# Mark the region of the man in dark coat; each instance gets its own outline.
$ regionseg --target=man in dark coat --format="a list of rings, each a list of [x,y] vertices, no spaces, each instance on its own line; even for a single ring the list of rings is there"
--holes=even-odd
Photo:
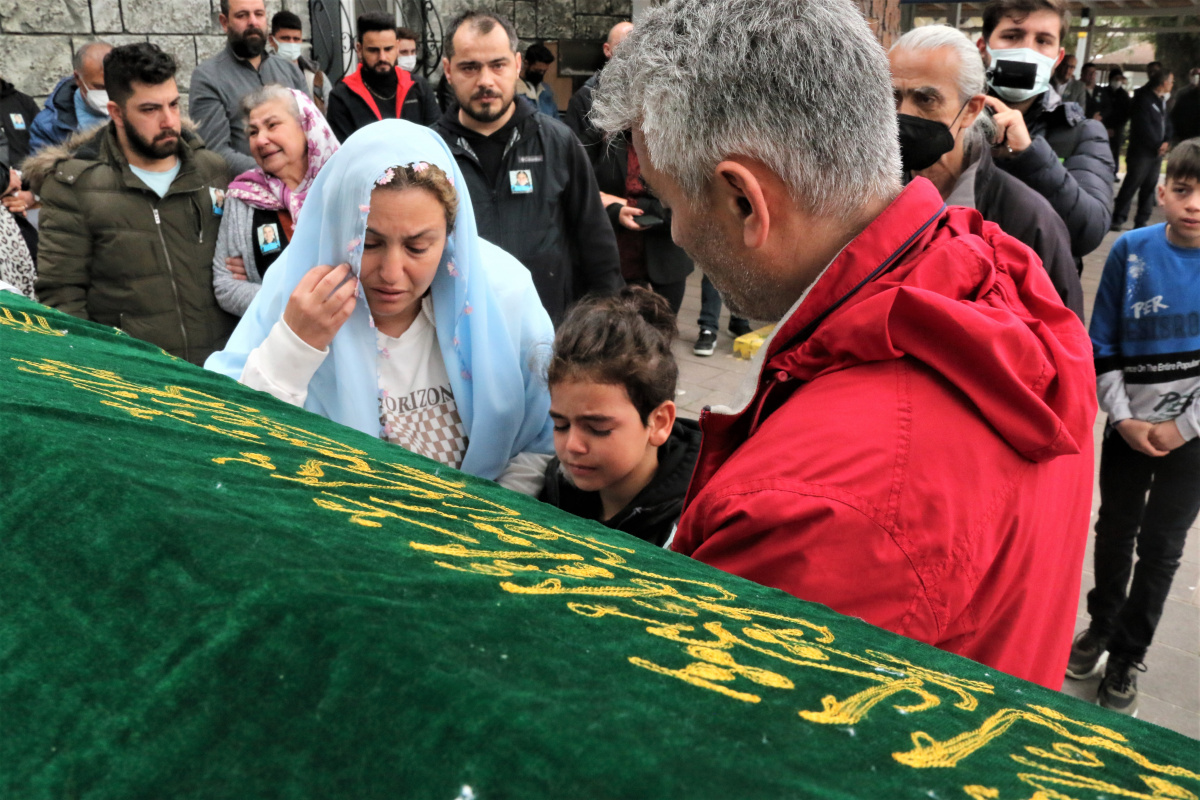
[[[987,65],[1010,59],[1006,51],[1020,51],[1018,62],[1033,50],[1039,66],[1034,88],[992,87],[987,102],[998,128],[995,152],[997,167],[1019,179],[1045,197],[1062,218],[1070,232],[1073,256],[1080,259],[1100,244],[1111,222],[1112,183],[1116,171],[1106,132],[1100,122],[1086,119],[1082,108],[1073,103],[1065,103],[1049,84],[1050,71],[1066,54],[1061,44],[1067,35],[1069,13],[1065,0],[1033,0],[1030,11],[1031,0],[989,0],[984,9],[983,34],[976,44]]]
[[[652,289],[667,300],[673,312],[678,315],[686,288],[686,280],[693,270],[693,263],[684,251],[673,242],[671,234],[671,213],[649,190],[642,179],[636,156],[629,158],[633,150],[626,133],[612,139],[593,162],[598,185],[617,240],[621,259],[622,276],[627,283],[649,283]]]
[[[1184,88],[1170,101],[1170,117],[1173,128],[1172,142],[1176,143],[1181,141],[1200,136],[1200,85],[1196,82],[1200,75],[1197,70],[1193,69],[1189,77],[1189,85]]]
[[[506,18],[486,11],[461,13],[447,28],[443,66],[459,105],[445,113],[433,127],[447,142],[467,182],[480,235],[515,256],[531,273],[543,305],[556,324],[574,301],[588,292],[613,293],[623,286],[616,240],[604,209],[592,167],[579,141],[564,123],[539,113],[525,99],[515,97],[515,85],[521,59],[515,30]]]
[[[38,106],[32,98],[20,91],[8,81],[0,77],[0,131],[3,135],[3,141],[0,141],[0,160],[7,164],[17,166],[30,154],[30,133],[29,128],[38,112]]]
[[[0,213],[11,213],[32,258],[36,260],[37,246],[37,231],[25,216],[25,210],[34,205],[34,197],[28,190],[27,181],[22,182],[16,169],[30,154],[30,125],[38,113],[38,106],[32,98],[16,89],[14,85],[0,78],[0,180],[0,188],[5,192],[1,201],[6,211]]]
[[[603,149],[603,136],[588,119],[593,100],[593,94],[601,73],[597,70],[570,99],[563,120],[575,133],[587,151],[590,159],[595,161]],[[616,48],[634,27],[631,22],[623,21],[613,26],[603,46],[603,51],[606,63],[611,58]]]
[[[1033,250],[1040,258],[1061,300],[1083,320],[1083,294],[1066,227],[1045,198],[995,165],[989,148],[994,129],[984,110],[985,75],[974,47],[963,33],[946,26],[922,26],[902,36],[889,51],[892,81],[901,121],[900,139],[902,160],[913,175],[930,179],[947,204],[977,209],[986,221],[993,222]],[[941,154],[929,149],[928,141],[940,137],[946,150]],[[977,90],[974,95],[961,96],[965,86]]]
[[[1128,148],[1126,156],[1126,173],[1115,202],[1112,221],[1112,231],[1121,230],[1128,216],[1135,194],[1139,198],[1134,220],[1134,228],[1146,226],[1154,205],[1154,193],[1158,183],[1163,158],[1169,148],[1172,131],[1170,119],[1166,110],[1166,100],[1173,86],[1173,73],[1161,71],[1151,75],[1145,84],[1134,95]]]
[[[427,82],[397,65],[400,49],[394,18],[381,11],[360,15],[357,21],[357,38],[355,49],[359,59],[358,69],[344,77],[331,92],[328,102],[327,118],[336,136],[342,142],[359,128],[381,119],[402,119],[423,125],[431,125],[441,115],[437,100]]]
[[[1131,112],[1132,100],[1125,86],[1128,80],[1119,68],[1115,68],[1109,72],[1109,80],[1101,120],[1109,136],[1114,163],[1119,163],[1120,154],[1126,137],[1126,128]]]

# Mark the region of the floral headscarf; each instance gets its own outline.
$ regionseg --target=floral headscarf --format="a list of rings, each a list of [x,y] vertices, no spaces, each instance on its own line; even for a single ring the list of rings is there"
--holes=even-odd
[[[306,195],[318,173],[339,146],[338,141],[322,114],[310,98],[303,92],[290,88],[300,112],[299,122],[307,140],[307,168],[303,178],[295,190],[290,190],[282,179],[267,174],[260,166],[245,172],[236,177],[227,190],[227,196],[232,196],[255,208],[267,210],[287,210],[293,220],[297,220]]]

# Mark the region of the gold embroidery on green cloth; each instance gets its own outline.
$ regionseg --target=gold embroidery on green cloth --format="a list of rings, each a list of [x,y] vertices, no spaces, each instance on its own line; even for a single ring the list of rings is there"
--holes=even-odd
[[[438,538],[407,543],[437,567],[497,579],[497,589],[516,596],[562,596],[568,610],[589,620],[630,622],[655,639],[679,645],[680,662],[666,665],[637,654],[628,656],[631,665],[745,703],[760,703],[766,691],[796,692],[796,674],[809,669],[861,680],[862,688],[846,697],[820,697],[820,709],[800,708],[798,718],[810,723],[845,727],[869,722],[872,711],[882,704],[905,716],[929,711],[949,700],[956,713],[970,715],[979,711],[979,697],[995,694],[992,684],[949,675],[873,649],[858,653],[835,647],[836,634],[826,626],[742,605],[735,593],[716,583],[658,574],[634,567],[624,558],[635,550],[520,518],[519,511],[469,492],[469,482],[411,466],[379,460],[350,445],[276,420],[258,409],[180,386],[146,387],[113,373],[48,359],[37,362],[17,359],[21,371],[63,381],[102,398],[101,403],[145,422],[171,420],[244,442],[289,444],[298,451],[295,464],[279,464],[280,457],[252,451],[214,457],[212,462],[233,470],[262,469],[272,478],[312,488],[312,503],[354,525],[380,529],[397,520]],[[912,749],[891,754],[895,761],[916,769],[958,768],[980,749],[999,746],[1020,722],[1027,737],[1034,730],[1052,738],[1042,746],[1016,742],[1019,751],[1007,754],[1016,765],[1036,772],[1015,772],[1016,779],[1035,790],[1030,800],[1070,799],[1069,788],[1103,792],[1118,797],[1196,799],[1196,793],[1167,779],[1200,782],[1200,774],[1181,766],[1155,763],[1140,753],[1119,732],[1071,719],[1056,710],[1030,703],[1026,708],[1002,708],[963,732],[942,741],[919,729],[911,733]],[[1079,772],[1105,768],[1104,754],[1125,759],[1151,774],[1140,774],[1144,787],[1123,787]],[[961,787],[973,800],[1006,800],[995,787],[974,783]],[[346,494],[347,489],[367,492],[366,501]]]
[[[57,336],[65,336],[69,333],[65,330],[52,328],[49,323],[44,317],[23,312],[15,312],[7,308],[0,307],[0,325],[16,329],[22,331]]]

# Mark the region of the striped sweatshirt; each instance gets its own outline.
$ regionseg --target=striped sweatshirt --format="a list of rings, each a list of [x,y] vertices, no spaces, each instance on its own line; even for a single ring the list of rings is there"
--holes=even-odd
[[[1182,248],[1167,242],[1166,223],[1127,232],[1113,245],[1106,262],[1089,329],[1094,354],[1100,408],[1108,414],[1110,423],[1132,418],[1155,423],[1175,419],[1182,436],[1188,441],[1200,434],[1200,406],[1195,401],[1200,393],[1200,248]]]

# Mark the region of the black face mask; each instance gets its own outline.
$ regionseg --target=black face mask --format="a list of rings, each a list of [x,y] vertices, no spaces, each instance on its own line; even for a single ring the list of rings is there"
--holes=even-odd
[[[955,145],[955,138],[951,133],[948,126],[940,122],[906,114],[898,114],[900,149],[903,169],[908,172],[924,170],[936,163],[941,157],[952,150]]]
[[[532,71],[527,72],[525,79],[529,85],[535,87],[541,84],[544,78],[544,73],[538,72],[530,70]]]

